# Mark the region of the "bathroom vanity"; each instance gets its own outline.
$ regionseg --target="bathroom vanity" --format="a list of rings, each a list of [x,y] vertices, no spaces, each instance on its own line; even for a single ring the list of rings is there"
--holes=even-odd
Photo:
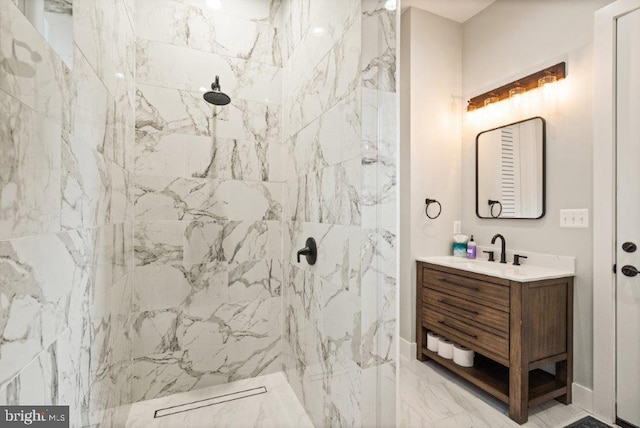
[[[431,359],[509,405],[509,417],[522,425],[528,418],[528,409],[554,398],[565,404],[571,403],[573,347],[572,329],[573,311],[573,272],[530,266],[517,266],[477,260],[469,260],[451,257],[430,257],[417,260],[417,358],[422,361]],[[426,348],[426,338],[429,330],[474,350],[476,354],[474,366],[469,368],[459,366]],[[542,369],[555,364],[555,376]]]

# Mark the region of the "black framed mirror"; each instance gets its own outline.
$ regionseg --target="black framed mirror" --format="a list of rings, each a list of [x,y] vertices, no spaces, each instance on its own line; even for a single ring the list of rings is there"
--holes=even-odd
[[[481,132],[476,136],[476,213],[479,218],[488,219],[540,219],[545,215],[546,185],[546,122],[541,116],[528,119]]]

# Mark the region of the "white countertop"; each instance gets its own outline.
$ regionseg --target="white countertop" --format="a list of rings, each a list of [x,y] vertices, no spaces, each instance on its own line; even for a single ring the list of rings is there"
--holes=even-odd
[[[565,269],[557,269],[523,264],[527,262],[525,260],[521,266],[515,266],[510,263],[506,264],[502,264],[498,262],[489,262],[485,260],[471,259],[449,256],[439,256],[435,257],[417,257],[417,261],[439,265],[471,272],[519,282],[527,282],[566,277],[575,275],[575,270]]]

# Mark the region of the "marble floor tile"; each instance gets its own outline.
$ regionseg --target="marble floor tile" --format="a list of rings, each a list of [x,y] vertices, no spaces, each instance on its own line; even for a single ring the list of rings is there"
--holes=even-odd
[[[528,422],[520,426],[509,418],[507,406],[433,362],[422,362],[400,358],[400,381],[398,391],[400,395],[400,427],[477,428],[527,427],[544,428],[563,427],[589,414],[575,405],[566,406],[556,401],[551,401],[531,409]]]
[[[202,427],[284,427],[300,428],[313,426],[282,372],[278,372],[264,376],[253,378],[156,399],[136,403],[132,406],[126,427],[131,428],[143,427],[147,428],[187,426],[195,428]],[[265,393],[159,418],[154,418],[155,410],[183,404],[258,387],[264,385],[268,391]]]

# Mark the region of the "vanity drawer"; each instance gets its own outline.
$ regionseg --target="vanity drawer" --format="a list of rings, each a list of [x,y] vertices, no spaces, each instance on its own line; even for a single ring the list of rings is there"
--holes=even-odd
[[[423,270],[423,286],[433,289],[467,300],[480,303],[505,312],[509,313],[509,295],[510,289],[508,285],[508,281],[503,285],[461,275],[452,274],[445,272],[424,267]]]
[[[492,329],[496,329],[506,333],[509,333],[509,314],[507,313],[476,302],[449,295],[430,288],[424,288],[422,294],[424,304],[437,308],[441,312],[472,320],[479,323],[487,325]]]
[[[509,360],[509,340],[496,334],[494,334],[449,315],[444,314],[429,308],[424,308],[422,316],[424,326],[428,329],[440,334],[449,339],[482,353],[484,349],[487,356],[492,357],[501,363],[508,366]]]

